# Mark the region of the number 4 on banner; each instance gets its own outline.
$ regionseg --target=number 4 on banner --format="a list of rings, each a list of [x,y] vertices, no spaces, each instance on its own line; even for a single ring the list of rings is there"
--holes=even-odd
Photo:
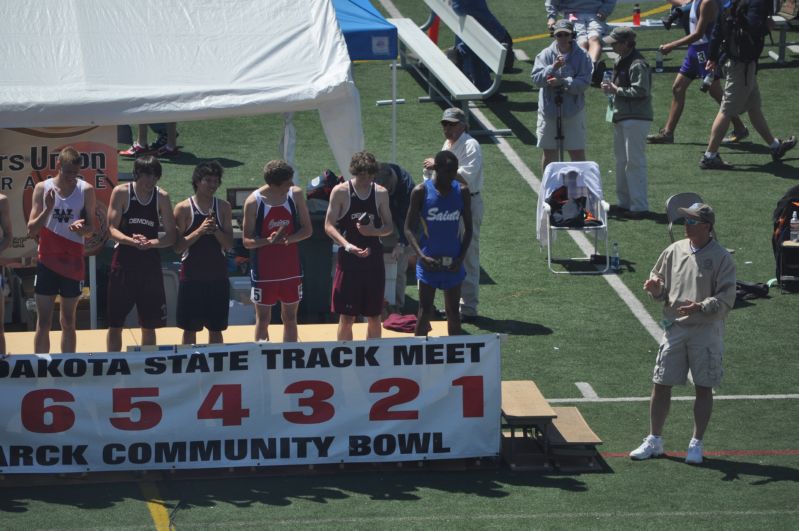
[[[222,419],[222,426],[237,426],[242,424],[242,419],[250,416],[250,410],[242,407],[241,386],[238,384],[219,384],[212,387],[197,412],[197,418],[202,420],[211,419]],[[221,398],[220,408],[213,408]]]

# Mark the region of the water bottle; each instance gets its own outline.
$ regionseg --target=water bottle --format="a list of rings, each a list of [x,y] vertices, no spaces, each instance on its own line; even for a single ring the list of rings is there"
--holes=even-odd
[[[603,84],[612,82],[613,75],[613,71],[611,70],[605,70],[603,74]],[[613,102],[613,96],[609,93],[608,98],[609,102]]]
[[[640,26],[641,22],[641,12],[639,4],[635,3],[637,4],[634,4],[633,14],[632,18],[633,26]]]
[[[797,211],[794,211],[791,218],[790,223],[790,240],[794,242],[799,242],[799,217],[797,217]]]
[[[710,88],[714,80],[714,76],[713,72],[708,72],[704,78],[703,77],[702,83],[700,87],[700,92],[707,92]]]
[[[658,49],[656,53],[656,65],[655,70],[657,73],[661,73],[664,71],[663,62],[663,55],[660,49]]]
[[[618,242],[614,241],[612,245],[612,252],[610,260],[610,267],[612,271],[617,272],[620,270],[620,262],[619,247]]]

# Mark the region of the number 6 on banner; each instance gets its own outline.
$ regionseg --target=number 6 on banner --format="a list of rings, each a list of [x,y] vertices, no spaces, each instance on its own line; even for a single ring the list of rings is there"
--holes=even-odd
[[[55,402],[75,402],[74,396],[67,391],[56,389],[40,389],[26,394],[23,398],[21,404],[21,420],[24,427],[29,431],[35,433],[60,433],[68,430],[75,424],[75,414],[69,407],[57,404],[45,405],[46,401],[51,400]],[[51,416],[49,424],[45,421],[47,413]]]

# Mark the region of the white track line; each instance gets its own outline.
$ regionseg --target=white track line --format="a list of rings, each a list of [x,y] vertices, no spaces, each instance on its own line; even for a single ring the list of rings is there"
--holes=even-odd
[[[582,394],[584,398],[589,399],[599,399],[598,395],[589,383],[585,382],[576,382],[575,384]]]
[[[347,524],[380,523],[426,522],[452,522],[464,519],[485,521],[489,522],[493,520],[499,521],[530,520],[536,519],[561,520],[600,519],[613,520],[621,518],[650,521],[654,518],[660,519],[721,517],[760,518],[770,516],[786,516],[799,515],[799,510],[786,510],[704,511],[687,511],[627,512],[621,511],[599,512],[584,512],[546,513],[533,512],[526,514],[509,514],[505,513],[475,514],[470,513],[448,517],[443,515],[417,516],[374,516],[316,519],[294,519],[270,520],[270,525],[294,526],[299,525],[324,525]],[[251,522],[204,523],[208,527],[224,526],[229,527],[250,526]]]
[[[583,397],[585,398],[570,398],[546,399],[550,404],[561,403],[600,403],[623,402],[649,402],[650,398],[648,395],[644,397],[631,397],[593,398]],[[769,395],[714,395],[713,400],[792,400],[799,399],[799,394],[773,394]],[[673,396],[671,401],[693,401],[695,396]]]

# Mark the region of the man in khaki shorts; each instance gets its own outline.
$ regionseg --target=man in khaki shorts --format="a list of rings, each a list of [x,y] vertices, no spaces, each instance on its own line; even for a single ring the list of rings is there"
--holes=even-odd
[[[662,252],[643,287],[653,298],[664,302],[663,313],[664,334],[660,344],[653,376],[653,386],[650,403],[650,433],[639,447],[630,453],[631,459],[640,460],[658,456],[664,453],[661,435],[669,411],[672,385],[686,385],[689,368],[695,388],[694,429],[685,460],[689,464],[701,464],[703,456],[703,436],[710,419],[713,403],[712,388],[720,385],[723,373],[723,348],[724,320],[734,304],[736,284],[735,267],[731,255],[713,236],[715,216],[711,206],[696,202],[691,207],[679,209],[685,218],[685,239],[675,242]]]
[[[709,44],[708,57],[705,67],[706,71],[716,71],[723,51],[726,58],[724,65],[725,86],[720,108],[713,122],[707,148],[699,163],[699,167],[704,170],[711,169],[724,170],[733,168],[721,159],[718,150],[732,118],[747,113],[753,126],[769,147],[773,161],[777,162],[791,149],[795,147],[797,140],[793,135],[780,139],[773,136],[761,108],[761,98],[757,81],[757,58],[761,55],[771,19],[771,4],[766,0],[748,0],[741,4],[739,13],[732,15],[728,13],[722,14],[723,23],[716,24]],[[741,29],[748,38],[745,43],[740,33]]]

